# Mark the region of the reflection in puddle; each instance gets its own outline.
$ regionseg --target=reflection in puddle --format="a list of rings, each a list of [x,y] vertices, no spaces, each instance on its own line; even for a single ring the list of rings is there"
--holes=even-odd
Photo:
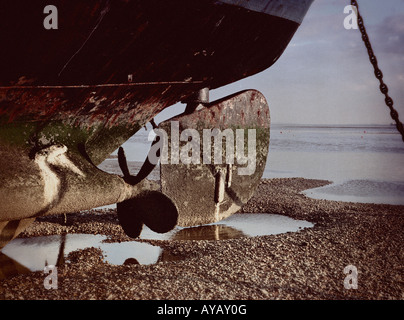
[[[298,231],[303,228],[313,227],[313,224],[307,221],[297,220],[281,215],[263,214],[234,214],[228,218],[219,222],[196,227],[185,228],[177,227],[168,233],[160,234],[153,232],[146,227],[142,232],[140,239],[171,240],[220,240],[269,235]]]
[[[125,263],[135,263],[134,259],[140,264],[153,264],[157,262],[162,250],[160,247],[150,245],[150,244],[135,241],[116,243],[104,243],[103,241],[107,239],[107,236],[99,235],[77,234],[68,234],[66,235],[58,235],[28,238],[15,239],[5,246],[1,251],[4,262],[6,256],[15,262],[22,265],[29,270],[34,271],[43,270],[45,265],[57,265],[66,258],[69,253],[77,250],[92,247],[99,248],[103,251],[104,259],[107,263],[118,265],[124,264],[126,260],[131,259]]]
[[[219,240],[234,239],[248,236],[241,231],[225,225],[218,224],[216,225],[207,225],[195,227],[183,228],[182,229],[178,228],[175,232],[171,234],[170,239],[173,240]],[[161,237],[158,233],[156,236]],[[143,237],[147,237],[146,233]]]
[[[81,249],[92,247],[101,249],[104,256],[104,261],[114,265],[131,264],[154,264],[161,261],[170,261],[176,258],[163,251],[160,247],[134,240],[126,242],[114,243],[102,242],[108,238],[103,235],[73,234],[59,235],[15,239],[2,249],[0,253],[0,279],[17,274],[43,270],[45,265],[57,265],[65,260],[69,253]],[[312,223],[292,219],[284,216],[264,214],[235,214],[227,219],[213,224],[196,227],[185,228],[177,227],[169,233],[161,234],[156,233],[145,227],[139,239],[172,240],[218,240],[267,235],[298,231],[303,228],[312,227]]]

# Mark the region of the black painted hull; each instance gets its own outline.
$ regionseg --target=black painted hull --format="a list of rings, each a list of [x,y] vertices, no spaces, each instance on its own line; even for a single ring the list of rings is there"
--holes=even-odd
[[[9,130],[19,131],[22,124],[29,123],[29,128],[16,140],[29,142],[31,148],[42,148],[40,134],[48,125],[66,126],[66,132],[80,131],[80,142],[97,165],[115,149],[164,108],[184,100],[200,88],[216,88],[257,73],[271,66],[283,52],[299,25],[293,21],[213,1],[203,0],[91,1],[59,1],[52,2],[58,9],[58,30],[46,30],[43,25],[45,1],[2,1],[0,23],[2,42],[8,44],[6,50],[0,50],[0,120],[3,125],[0,134],[1,143],[15,143],[8,138]],[[77,149],[77,141],[72,142],[70,137],[59,134],[57,139],[53,136],[46,139],[52,143],[63,143],[72,149]],[[18,28],[10,28],[14,21],[19,21]]]
[[[292,21],[209,0],[176,0],[106,1],[101,0],[71,1],[61,0],[51,2],[58,10],[58,30],[46,30],[42,22],[46,16],[42,9],[47,5],[47,1],[16,1],[2,1],[0,5],[1,18],[2,42],[8,45],[1,52],[1,65],[0,84],[4,86],[15,84],[23,77],[33,85],[72,85],[87,84],[124,83],[128,82],[128,74],[133,74],[133,82],[201,81],[213,88],[232,82],[267,68],[280,56],[299,24]],[[17,20],[19,27],[14,27]]]

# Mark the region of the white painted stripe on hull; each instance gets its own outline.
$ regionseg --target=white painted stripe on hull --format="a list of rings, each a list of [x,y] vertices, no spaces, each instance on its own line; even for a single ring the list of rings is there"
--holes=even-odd
[[[254,11],[263,13],[287,19],[301,24],[309,8],[314,0],[217,0],[220,2],[241,7]]]

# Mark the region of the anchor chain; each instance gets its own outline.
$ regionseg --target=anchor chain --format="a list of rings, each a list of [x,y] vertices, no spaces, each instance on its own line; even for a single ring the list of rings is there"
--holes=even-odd
[[[370,40],[365,27],[363,19],[359,12],[359,8],[358,4],[356,0],[351,0],[351,5],[357,7],[357,14],[358,26],[360,31],[362,35],[362,39],[367,49],[370,61],[374,68],[374,72],[376,77],[380,83],[380,90],[385,97],[385,102],[387,106],[388,106],[390,110],[390,114],[392,118],[396,123],[397,129],[400,133],[404,142],[404,129],[403,125],[399,119],[399,115],[397,111],[394,107],[393,99],[389,96],[388,91],[388,86],[384,83],[383,78],[383,74],[378,65],[378,62],[371,45]]]

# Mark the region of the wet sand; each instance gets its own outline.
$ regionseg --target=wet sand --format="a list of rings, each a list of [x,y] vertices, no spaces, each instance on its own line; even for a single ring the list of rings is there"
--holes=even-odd
[[[232,300],[247,299],[257,300],[280,299],[284,300],[297,299],[310,300],[315,299],[340,300],[351,299],[374,300],[389,299],[404,300],[404,218],[404,206],[349,203],[310,199],[299,192],[330,183],[326,181],[291,178],[262,180],[256,194],[240,212],[279,214],[315,223],[314,227],[299,231],[275,235],[217,241],[211,240],[177,241],[141,240],[161,247],[176,260],[149,265],[132,264],[116,266],[103,262],[101,250],[94,248],[80,250],[70,253],[66,262],[58,266],[58,289],[48,290],[43,286],[45,275],[42,271],[19,275],[0,281],[0,299],[132,299],[139,300],[162,299],[189,300]],[[118,223],[114,210],[92,211],[68,215],[68,224],[63,226],[63,216],[38,218],[20,237],[26,237],[70,233],[107,234],[112,242],[133,240],[125,235]],[[358,270],[357,289],[345,289],[344,284],[344,268],[349,265],[355,266]]]

